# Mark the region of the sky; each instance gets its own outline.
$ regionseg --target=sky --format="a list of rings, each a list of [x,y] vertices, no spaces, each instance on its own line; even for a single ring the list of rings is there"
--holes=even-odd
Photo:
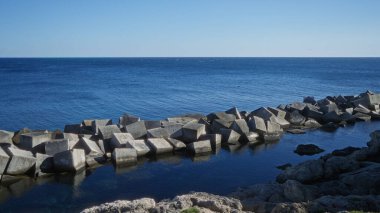
[[[0,0],[0,57],[380,57],[380,0],[375,0],[209,0],[56,0]]]

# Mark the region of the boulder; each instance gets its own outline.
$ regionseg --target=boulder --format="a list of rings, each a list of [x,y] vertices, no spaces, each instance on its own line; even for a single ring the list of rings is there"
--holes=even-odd
[[[300,155],[312,155],[320,153],[324,151],[324,150],[313,144],[299,144],[294,152]]]
[[[296,180],[302,183],[308,183],[312,182],[317,181],[324,177],[324,169],[323,165],[324,161],[320,159],[316,160],[309,160],[299,164],[291,167],[287,169],[281,174],[277,177],[277,181],[281,183],[283,183],[287,180]]]
[[[339,178],[340,181],[345,184],[350,188],[352,189],[351,193],[354,194],[379,194],[380,192],[380,186],[379,188],[380,182],[380,163],[370,163],[370,164],[362,168],[346,173],[341,174]]]
[[[93,133],[97,135],[98,133],[99,135],[99,128],[102,127],[110,125],[112,125],[112,120],[110,119],[96,119],[98,120],[93,120],[91,124],[92,130]]]
[[[358,112],[354,114],[353,117],[357,120],[363,121],[367,121],[371,120],[371,116],[369,115]]]
[[[1,175],[5,173],[5,170],[8,164],[10,158],[6,152],[4,151],[2,147],[0,147],[0,178],[1,180]]]
[[[80,140],[79,144],[79,148],[82,148],[84,150],[86,155],[97,156],[101,156],[105,154],[100,148],[96,142],[92,140],[88,139],[84,137],[83,136]]]
[[[226,111],[227,114],[230,114],[235,115],[236,119],[242,119],[242,117],[239,111],[236,107],[234,107]]]
[[[355,113],[358,112],[365,114],[370,114],[371,112],[371,110],[367,108],[360,104],[358,106],[353,109],[353,110]]]
[[[173,148],[171,144],[163,138],[149,138],[147,141],[147,143],[155,154],[161,154],[171,152],[173,151]]]
[[[295,180],[287,180],[283,185],[284,195],[287,199],[293,202],[300,202],[311,201],[317,198],[319,194],[318,191],[318,187],[311,185],[305,185]]]
[[[167,138],[167,141],[174,147],[174,151],[178,151],[182,150],[186,148],[186,144],[179,140],[172,138]]]
[[[332,111],[330,112],[329,112],[323,115],[322,120],[327,123],[330,122],[338,123],[342,121],[342,119],[340,115],[340,113],[339,115],[336,111]]]
[[[192,142],[197,141],[202,134],[206,134],[205,126],[206,125],[193,122],[192,122],[183,126],[182,130],[183,134],[183,138],[184,142]]]
[[[215,121],[214,119],[211,125],[211,131],[214,133],[220,133],[220,129],[229,129],[231,127],[232,123],[231,121],[227,121],[219,119],[215,119]]]
[[[320,128],[322,125],[317,121],[311,118],[309,118],[305,121],[304,126],[304,127],[309,128]]]
[[[267,132],[267,130],[266,125],[264,121],[261,117],[253,116],[249,121],[248,123],[250,130],[256,132],[260,134],[263,134]]]
[[[360,150],[360,148],[354,147],[348,146],[350,147],[348,147],[341,149],[334,150],[332,153],[332,155],[337,156],[347,156],[351,154],[355,151]]]
[[[44,147],[44,143],[51,140],[52,139],[52,135],[51,133],[41,132],[30,132],[32,133],[28,133],[20,135],[20,142],[19,147],[26,150],[36,152],[43,152]]]
[[[291,112],[296,111],[301,111],[299,112],[303,111],[306,106],[306,104],[304,103],[299,102],[295,102],[286,106],[286,109]]]
[[[126,132],[131,134],[135,139],[141,138],[146,136],[147,132],[144,121],[139,121],[125,126],[125,128]]]
[[[34,168],[36,162],[36,158],[34,157],[32,152],[19,149],[11,148],[7,148],[7,150],[5,150],[7,153],[11,158],[7,167],[6,172],[7,174],[12,175],[21,175],[26,173],[32,169]]]
[[[134,140],[133,136],[129,133],[113,133],[111,141],[111,145],[112,149],[115,148],[120,148],[125,147],[128,141],[130,141]]]
[[[359,163],[355,160],[351,158],[339,156],[332,156],[325,161],[324,168],[324,177],[327,178],[332,178],[337,176],[345,172],[349,172],[353,170],[355,170],[359,168]]]
[[[159,128],[155,128],[153,129],[147,130],[147,138],[169,138],[169,135],[166,129],[165,128],[157,127]]]
[[[244,136],[247,140],[249,142],[254,142],[258,140],[260,136],[258,133],[254,132],[250,132],[244,135],[246,136]]]
[[[3,130],[0,130],[0,143],[7,143],[12,144],[12,139],[14,135],[14,132],[7,131]]]
[[[105,126],[99,126],[98,128],[99,132],[98,132],[101,139],[103,140],[107,140],[112,139],[113,134],[116,133],[121,133],[121,132],[117,125],[109,125]]]
[[[222,135],[220,134],[204,134],[206,135],[201,135],[199,139],[201,141],[205,140],[209,140],[211,144],[212,149],[215,150],[216,150],[216,148],[221,146],[222,139]]]
[[[234,121],[231,126],[231,129],[238,133],[242,135],[245,134],[247,134],[249,132],[249,128],[246,121],[243,119],[238,119]]]
[[[321,120],[323,116],[323,112],[319,111],[320,110],[316,107],[312,107],[308,105],[307,105],[303,111],[303,113],[306,117],[318,120],[320,121]]]
[[[222,136],[222,141],[223,143],[234,144],[238,143],[240,139],[241,135],[235,131],[231,129],[221,129],[220,132]]]
[[[129,140],[126,145],[127,148],[132,148],[136,150],[137,156],[143,156],[151,152],[151,150],[147,144],[146,144],[144,140]]]
[[[113,152],[112,153],[112,158],[114,162],[115,162],[117,166],[122,166],[133,165],[137,163],[137,153],[135,149],[131,148],[115,148]]]
[[[314,105],[318,104],[317,103],[317,102],[314,97],[310,96],[306,96],[308,97],[304,97],[303,100],[304,103],[308,103]]]
[[[85,168],[86,163],[85,152],[83,149],[74,149],[55,154],[53,158],[54,162],[54,167],[56,171],[61,172],[74,172],[79,171]]]
[[[140,121],[140,118],[136,116],[126,113],[120,117],[119,120],[119,124],[121,128],[125,127],[127,125]]]
[[[161,121],[159,120],[144,120],[145,126],[147,130],[161,127]]]
[[[36,159],[35,174],[39,177],[47,175],[49,175],[49,173],[53,173],[54,171],[54,161],[52,156],[44,154],[36,153]]]
[[[210,140],[205,140],[201,141],[197,141],[192,143],[189,143],[187,146],[189,151],[193,153],[194,154],[201,154],[208,153],[212,151]]]
[[[350,108],[346,108],[345,111],[346,112],[352,115],[353,113],[353,109],[351,106]]]
[[[45,143],[45,153],[48,155],[52,156],[57,153],[69,150],[71,149],[69,144],[69,140],[67,139],[59,139],[55,140],[49,141]]]
[[[307,132],[305,130],[301,129],[288,129],[287,132],[293,134],[304,134]]]

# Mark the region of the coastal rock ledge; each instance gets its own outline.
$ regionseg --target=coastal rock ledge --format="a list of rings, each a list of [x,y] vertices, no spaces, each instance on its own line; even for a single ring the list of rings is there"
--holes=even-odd
[[[152,199],[146,198],[130,201],[117,201],[90,208],[83,210],[84,213],[95,212],[139,212],[162,213],[181,212],[185,213],[192,212],[268,212],[276,213],[281,212],[334,212],[351,211],[380,212],[380,129],[370,134],[371,140],[367,143],[367,147],[359,148],[348,147],[344,149],[334,151],[317,159],[311,160],[286,168],[277,178],[275,182],[254,185],[247,187],[241,188],[229,196],[220,196],[202,192],[195,192],[178,196],[171,200],[164,200],[157,203]]]

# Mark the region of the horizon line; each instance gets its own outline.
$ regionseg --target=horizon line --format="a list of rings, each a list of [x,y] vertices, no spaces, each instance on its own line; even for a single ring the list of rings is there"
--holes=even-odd
[[[69,58],[67,59],[74,58],[380,58],[380,56],[8,56],[0,56],[0,59],[34,59],[49,58],[53,59],[64,58]]]

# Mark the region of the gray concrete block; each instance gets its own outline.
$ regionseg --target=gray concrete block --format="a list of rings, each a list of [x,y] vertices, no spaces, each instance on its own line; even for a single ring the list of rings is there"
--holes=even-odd
[[[215,121],[214,119],[211,125],[211,132],[214,133],[220,133],[220,129],[227,129],[231,127],[233,121],[231,122],[232,121],[227,121],[219,119],[215,119]]]
[[[172,138],[167,138],[167,141],[174,147],[174,151],[178,151],[182,150],[186,148],[186,144],[179,140]]]
[[[76,134],[68,133],[64,133],[64,139],[68,139],[69,143],[69,149],[73,149],[77,144],[79,141],[79,136]]]
[[[44,154],[38,153],[36,153],[36,159],[35,174],[39,177],[47,175],[49,175],[49,173],[53,173],[54,171],[54,161],[52,156]]]
[[[182,129],[183,125],[181,124],[174,124],[170,123],[172,124],[167,124],[162,127],[166,130],[166,133],[167,131],[169,137],[172,138],[178,139],[182,137],[183,135],[183,131]]]
[[[99,134],[100,138],[104,140],[108,140],[111,139],[114,133],[121,133],[121,132],[118,126],[116,125],[110,125],[106,126],[101,126],[97,129],[99,129]]]
[[[161,127],[161,121],[159,120],[144,120],[145,126],[147,130]]]
[[[0,176],[5,173],[5,170],[10,158],[8,154],[4,151],[2,147],[0,147]],[[1,176],[0,179],[1,181]]]
[[[96,142],[87,138],[83,137],[81,139],[80,137],[79,147],[77,148],[80,148],[84,150],[86,155],[91,155],[100,156],[104,155],[104,153],[100,148]]]
[[[74,149],[55,154],[53,158],[54,160],[54,167],[55,171],[62,172],[75,172],[84,169],[86,164],[85,151],[82,149]]]
[[[149,138],[148,140],[147,138],[147,143],[152,150],[155,154],[161,154],[171,152],[173,151],[173,147],[168,141],[163,138]]]
[[[169,134],[167,130],[164,128],[158,127],[160,128],[156,128],[148,130],[147,131],[147,138],[169,138]]]
[[[45,143],[45,153],[48,155],[52,156],[57,153],[65,151],[70,150],[70,146],[69,141],[68,139],[59,139],[55,140],[52,140]]]
[[[44,147],[44,143],[53,139],[51,133],[43,132],[30,132],[32,133],[28,133],[20,135],[20,140],[19,147],[26,150],[36,152],[42,152]]]
[[[119,118],[119,123],[120,127],[125,127],[127,125],[140,121],[140,117],[135,116],[127,113],[126,113]]]
[[[218,119],[223,120],[227,122],[231,122],[232,123],[236,118],[236,116],[232,114],[229,114],[225,112],[213,112],[215,113],[211,113],[208,115],[207,116],[208,121],[212,122],[216,119]]]
[[[188,150],[194,154],[202,154],[209,153],[213,150],[212,149],[211,145],[210,140],[201,140],[203,141],[198,141],[191,143],[190,142],[187,146]]]
[[[136,150],[137,156],[144,156],[149,153],[151,152],[151,148],[148,146],[144,140],[129,140],[126,145],[127,148],[132,148]]]
[[[86,158],[86,166],[89,167],[96,167],[101,165],[107,162],[106,157],[103,155],[99,156],[101,155],[87,155]]]
[[[276,108],[268,107],[268,110],[272,113],[277,117],[280,118],[285,119],[287,112],[281,109]]]
[[[113,152],[112,153],[112,158],[116,165],[118,166],[122,166],[133,165],[137,163],[137,153],[135,149],[131,148],[115,148]]]
[[[82,125],[80,124],[68,124],[66,125],[65,125],[64,129],[64,133],[66,133],[81,134],[82,132]]]
[[[0,143],[7,143],[12,144],[12,139],[14,135],[14,132],[7,131],[3,130],[0,130]]]
[[[127,133],[131,133],[134,138],[136,139],[141,138],[146,136],[147,132],[144,121],[139,121],[125,126],[125,129]]]
[[[112,135],[111,144],[112,149],[116,148],[120,148],[125,147],[128,141],[130,141],[134,140],[132,134],[128,133],[115,133]]]
[[[213,150],[217,149],[216,148],[221,146],[222,139],[222,135],[220,134],[204,134],[206,135],[201,135],[199,139],[201,141],[205,140],[209,140],[211,144]]]
[[[261,117],[253,116],[249,121],[248,123],[250,130],[256,132],[260,134],[266,133],[267,131],[266,125],[264,121]]]
[[[234,144],[238,143],[240,139],[241,136],[242,135],[231,129],[221,129],[220,132],[222,136],[222,141],[223,143]]]
[[[184,125],[190,122],[193,122],[198,120],[196,119],[191,117],[187,117],[183,116],[185,117],[172,117],[165,119],[170,123],[180,124]]]
[[[266,121],[267,132],[268,134],[277,133],[282,133],[283,131],[280,125],[276,123],[270,121]]]
[[[97,135],[98,133],[99,135],[99,128],[102,127],[110,125],[112,125],[112,120],[110,119],[95,119],[97,120],[93,120],[91,124],[92,130],[93,133]]]
[[[183,136],[182,137],[184,142],[192,142],[197,141],[202,134],[206,134],[205,124],[200,124],[195,122],[191,122],[183,126],[182,130],[183,134]]]
[[[105,156],[109,156],[108,155],[110,156],[113,150],[112,146],[111,145],[111,141],[109,140],[103,141],[105,140],[98,140],[97,143],[100,148],[101,149],[104,154],[105,152]]]
[[[247,122],[243,119],[238,119],[236,120],[232,123],[231,128],[232,129],[238,133],[242,135],[243,134],[247,134],[249,132],[249,128]]]
[[[36,158],[34,157],[32,152],[19,149],[9,148],[8,147],[6,151],[7,153],[11,158],[11,159],[6,170],[6,174],[13,175],[20,175],[24,174],[34,168],[36,162]]]
[[[238,109],[236,108],[238,107],[234,107],[224,112],[228,113],[226,114],[230,114],[235,115],[236,119],[242,119],[242,117]]]

